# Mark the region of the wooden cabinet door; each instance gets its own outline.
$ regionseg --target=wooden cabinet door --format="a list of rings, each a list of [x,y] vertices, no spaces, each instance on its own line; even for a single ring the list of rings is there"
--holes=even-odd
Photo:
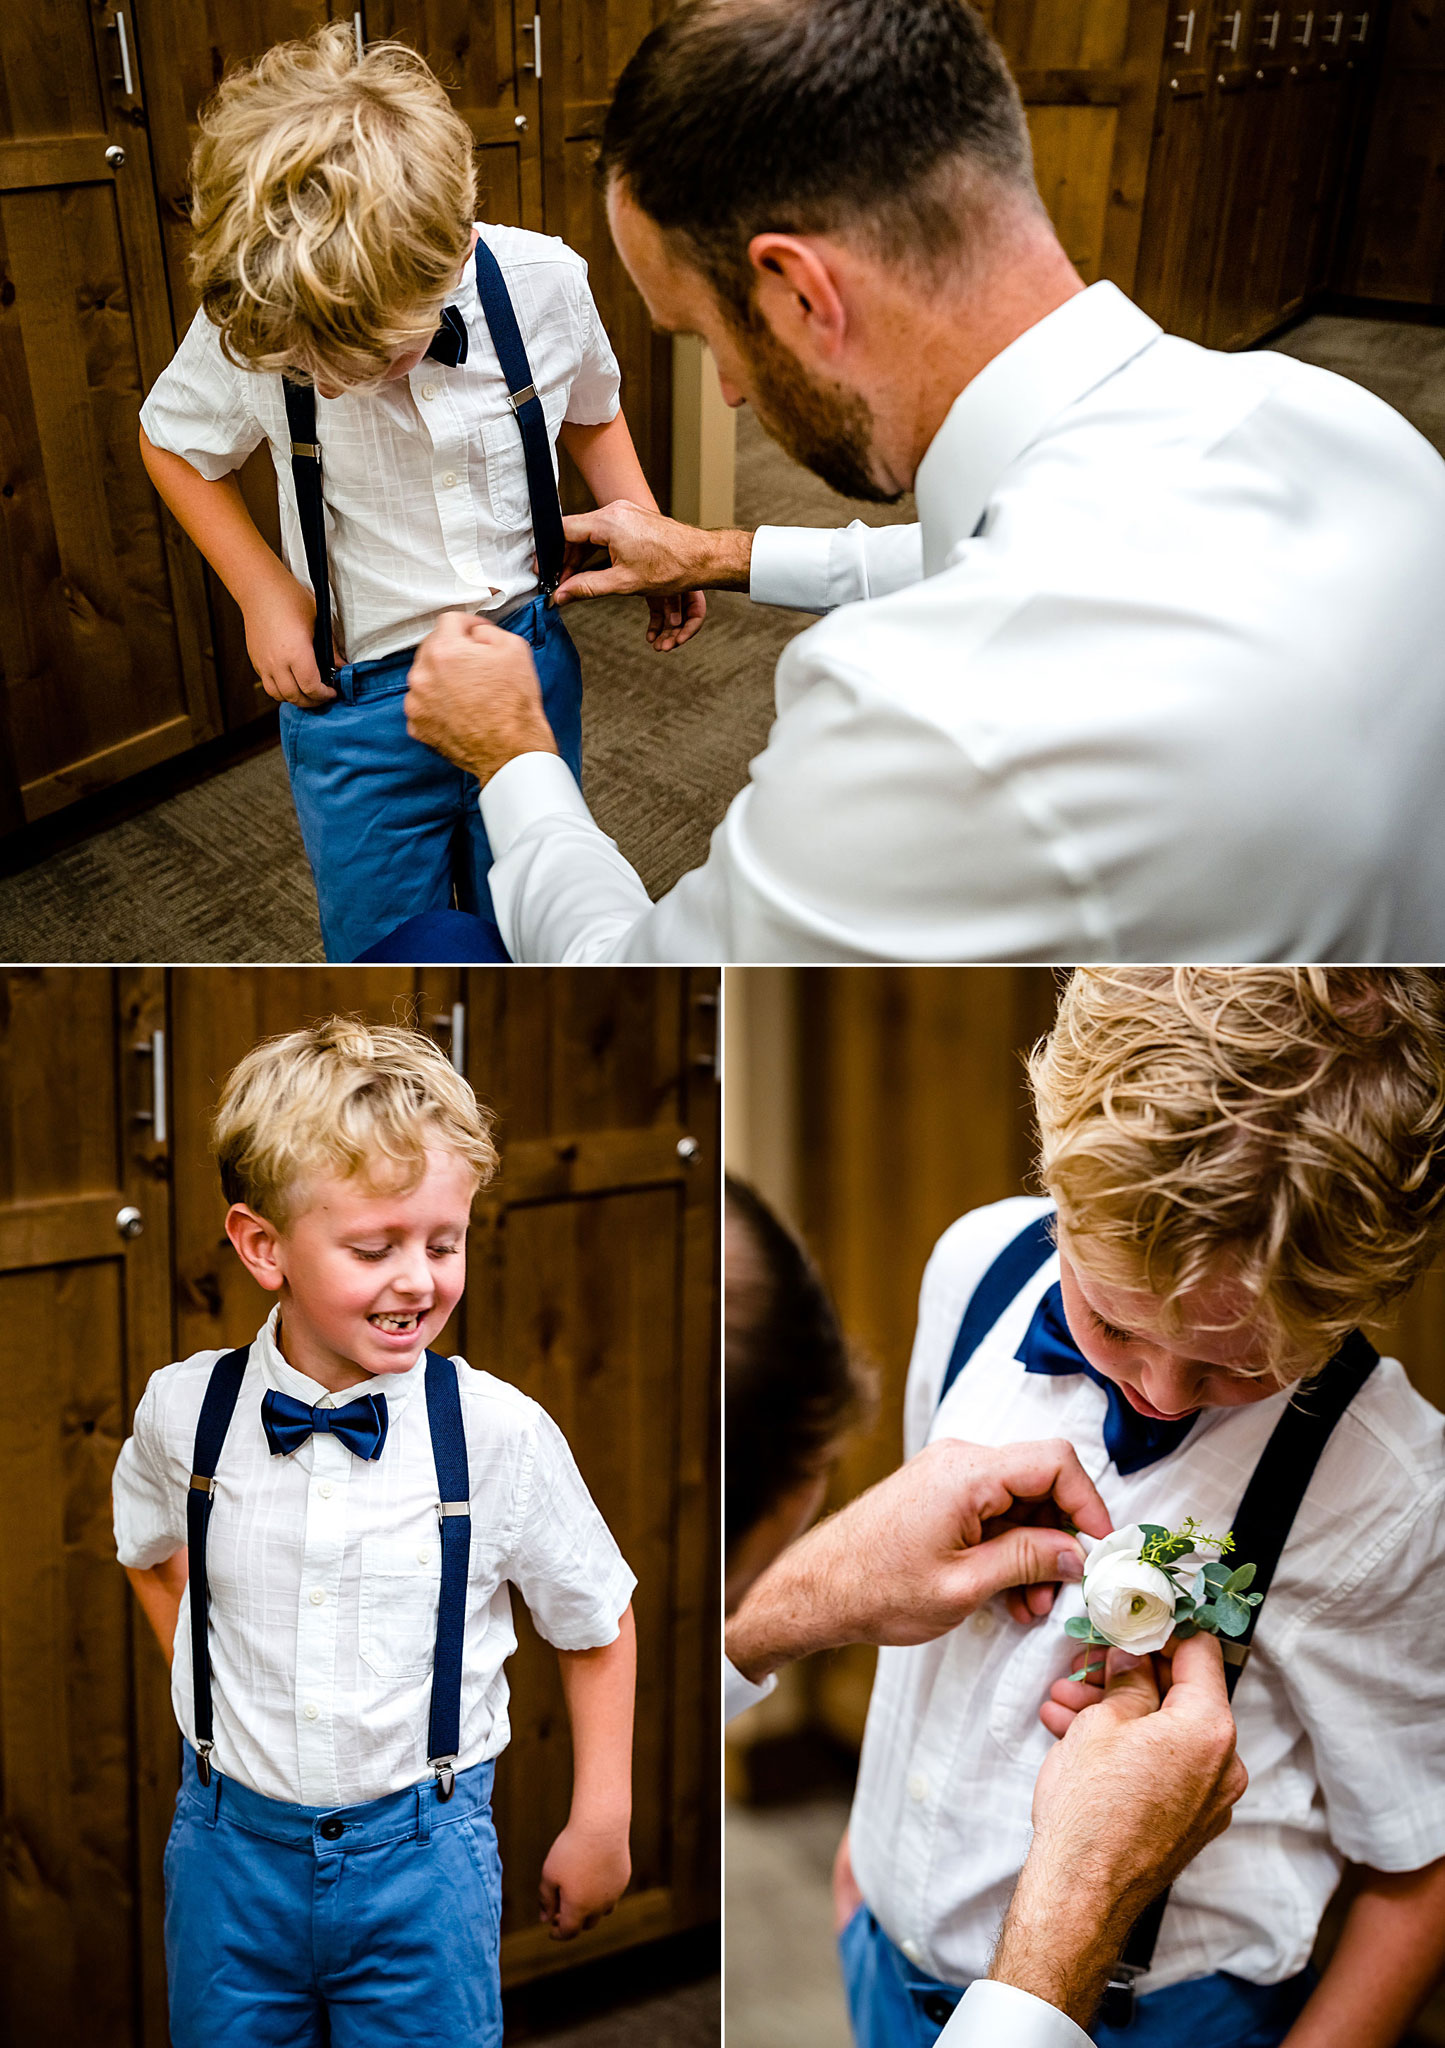
[[[1196,0],[1195,6],[1170,5],[1134,291],[1137,303],[1169,332],[1202,341],[1207,328],[1215,258],[1219,242],[1224,162],[1215,134],[1215,71],[1210,68],[1218,32],[1216,0]]]
[[[1339,282],[1345,290],[1365,297],[1421,305],[1445,305],[1445,0],[1412,0],[1392,8],[1387,19],[1349,255]],[[1367,71],[1369,46],[1381,27],[1377,12],[1348,11],[1352,45],[1363,35]]]
[[[671,493],[671,341],[654,333],[645,307],[614,248],[594,170],[596,146],[616,81],[641,40],[669,10],[668,0],[537,0],[541,7],[544,197],[547,231],[560,236],[588,261],[593,294],[622,369],[622,405],[644,470],[660,505],[667,509]],[[563,463],[563,509],[577,510],[591,502],[571,463]]]
[[[154,1032],[165,1024],[160,970],[10,969],[0,979],[0,1550],[0,1816],[4,1950],[0,1980],[0,2040],[88,2044],[88,2048],[162,2048],[165,2036],[160,1936],[160,1858],[179,1752],[163,1661],[145,1634],[113,1552],[109,1477],[150,1366],[169,1355],[167,1156],[153,1114]]]
[[[1279,6],[1255,4],[1226,7],[1217,22],[1215,47],[1213,148],[1220,153],[1220,228],[1212,274],[1205,336],[1210,346],[1223,349],[1242,347],[1277,321],[1284,232],[1288,222],[1290,184],[1285,160],[1288,125],[1284,118],[1287,40],[1286,11]]]
[[[137,430],[141,395],[171,355],[172,341],[145,126],[144,85],[131,5],[87,4],[87,0],[28,0],[0,9],[0,522],[0,645],[7,733],[0,735],[0,825],[12,829],[192,746],[216,728],[217,707],[202,664],[200,577],[154,497],[138,457]]]

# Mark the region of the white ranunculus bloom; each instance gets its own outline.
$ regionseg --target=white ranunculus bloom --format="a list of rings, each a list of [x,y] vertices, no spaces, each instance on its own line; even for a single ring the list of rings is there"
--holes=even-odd
[[[1116,1646],[1141,1656],[1162,1649],[1174,1629],[1175,1586],[1160,1569],[1139,1561],[1144,1535],[1139,1525],[1131,1525],[1090,1546],[1082,1589],[1086,1610],[1094,1628]]]

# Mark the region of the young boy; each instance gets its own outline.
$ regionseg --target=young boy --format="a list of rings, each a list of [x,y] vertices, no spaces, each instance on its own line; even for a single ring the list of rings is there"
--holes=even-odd
[[[489,851],[473,780],[407,734],[402,703],[415,646],[448,609],[480,614],[529,642],[560,754],[581,781],[581,683],[576,651],[548,595],[563,570],[554,444],[560,439],[600,504],[618,497],[655,507],[618,404],[619,370],[588,288],[585,263],[557,239],[476,222],[473,136],[420,56],[399,43],[358,52],[350,25],[331,24],[229,75],[203,113],[193,164],[193,269],[201,310],[141,411],[143,459],[156,488],[243,610],[249,653],[267,693],[281,703],[282,742],[331,960],[353,960],[412,915],[458,903],[490,918]],[[252,523],[233,473],[264,439],[279,477],[284,565]],[[650,643],[668,650],[698,630],[706,601],[694,594],[651,602]]]
[[[1236,1561],[1283,1546],[1233,1702],[1249,1784],[1228,1832],[1201,1853],[1171,1892],[1151,1957],[1145,1938],[1092,2031],[1107,2048],[1385,2048],[1399,2038],[1445,1956],[1445,1652],[1437,1605],[1445,1545],[1445,1425],[1392,1360],[1378,1360],[1356,1325],[1380,1317],[1433,1258],[1445,1219],[1445,978],[1439,971],[1276,968],[1079,970],[1031,1067],[1048,1201],[1010,1200],[963,1217],[941,1239],[926,1272],[906,1402],[906,1452],[942,1435],[993,1445],[1059,1436],[1072,1443],[1118,1527],[1141,1521],[1249,1534]],[[861,2048],[927,2048],[966,1984],[982,1975],[1029,1841],[1032,1785],[1052,1739],[1097,1692],[1068,1681],[1082,1659],[1062,1628],[1082,1601],[1074,1587],[1012,1595],[932,1645],[880,1653],[852,1818],[836,1875],[849,2003]],[[1317,1989],[1308,1963],[1321,1915],[1347,1859],[1363,1867],[1338,1948]]]
[[[463,1293],[469,1207],[496,1164],[487,1115],[432,1042],[415,1032],[338,1019],[258,1045],[227,1080],[214,1126],[232,1245],[278,1306],[244,1353],[201,1352],[152,1376],[114,1474],[117,1551],[173,1665],[173,1703],[185,1740],[183,1776],[165,1859],[167,1954],[173,2048],[441,2043],[492,2048],[502,2040],[498,1968],[500,1867],[489,1805],[495,1761],[509,1739],[504,1661],[514,1648],[509,1580],[558,1652],[575,1753],[572,1810],[542,1869],[542,1918],[564,1939],[611,1910],[628,1881],[633,1673],[632,1576],[588,1494],[561,1434],[537,1404],[498,1379],[427,1350]]]

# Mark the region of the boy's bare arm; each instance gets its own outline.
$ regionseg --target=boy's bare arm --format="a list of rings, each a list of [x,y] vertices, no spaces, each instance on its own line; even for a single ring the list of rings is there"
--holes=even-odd
[[[659,511],[638,459],[624,416],[620,410],[613,420],[602,425],[582,426],[563,423],[559,440],[573,458],[599,508],[621,500],[653,513]],[[662,596],[648,595],[650,618],[647,638],[656,651],[669,651],[695,636],[706,616],[706,600],[701,588]],[[591,553],[591,542],[568,550],[564,563],[565,577]]]
[[[184,1548],[152,1567],[143,1569],[126,1567],[127,1576],[154,1631],[168,1666],[172,1663],[174,1641],[178,1624],[181,1599],[188,1580],[188,1551]]]
[[[1366,1872],[1364,1885],[1349,1907],[1339,1944],[1319,1984],[1285,2040],[1284,2048],[1394,2048],[1445,1965],[1445,1861],[1444,1857],[1422,1869],[1404,1873]]]
[[[573,1791],[568,1823],[550,1850],[542,1871],[540,1919],[552,1927],[554,1939],[570,1939],[612,1910],[630,1878],[631,1761],[636,1661],[635,1627],[630,1605],[620,1617],[618,1638],[601,1649],[557,1653],[573,1740]]]
[[[254,525],[234,474],[214,481],[205,479],[181,457],[155,447],[141,428],[140,445],[143,463],[158,493],[241,608],[245,621],[248,653],[268,695],[277,700],[310,706],[331,701],[336,692],[321,681],[311,642],[316,609],[311,594],[286,568]]]

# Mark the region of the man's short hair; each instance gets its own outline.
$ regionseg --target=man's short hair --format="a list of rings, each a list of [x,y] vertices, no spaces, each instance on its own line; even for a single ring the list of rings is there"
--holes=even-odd
[[[289,371],[344,388],[373,381],[434,333],[441,306],[467,254],[475,208],[476,177],[471,133],[420,54],[400,43],[380,43],[359,54],[349,21],[268,49],[254,64],[230,71],[200,114],[200,133],[191,162],[194,285],[228,360],[255,371]]]
[[[836,235],[931,273],[956,266],[1005,192],[1038,207],[1029,138],[1020,98],[1001,51],[966,0],[693,0],[669,15],[642,43],[620,78],[605,125],[599,167],[604,178],[621,180],[631,200],[684,249],[737,318],[750,319],[753,274],[746,254],[750,238],[764,231]]]
[[[797,1487],[825,1472],[844,1435],[872,1413],[872,1377],[849,1348],[825,1285],[802,1245],[749,1185],[729,1175],[726,1184],[725,1360],[726,1370],[725,1548],[729,1559],[753,1529]]]
[[[283,1230],[306,1200],[307,1185],[317,1174],[359,1179],[376,1193],[407,1193],[422,1181],[428,1147],[451,1152],[467,1164],[479,1185],[491,1180],[497,1166],[491,1116],[435,1043],[419,1031],[339,1016],[259,1043],[235,1067],[225,1082],[211,1131],[227,1202],[242,1202]]]
[[[1259,1314],[1282,1382],[1298,1376],[1301,1356],[1321,1364],[1356,1325],[1383,1317],[1435,1257],[1445,1226],[1445,973],[1439,970],[1296,967],[1116,967],[1076,970],[1064,993],[1053,1032],[1035,1048],[1028,1063],[1041,1139],[1040,1178],[1057,1205],[1061,1235],[1073,1260],[1106,1284],[1145,1290],[1159,1299],[1169,1325],[1181,1294],[1226,1274],[1243,1285],[1243,1322]]]

